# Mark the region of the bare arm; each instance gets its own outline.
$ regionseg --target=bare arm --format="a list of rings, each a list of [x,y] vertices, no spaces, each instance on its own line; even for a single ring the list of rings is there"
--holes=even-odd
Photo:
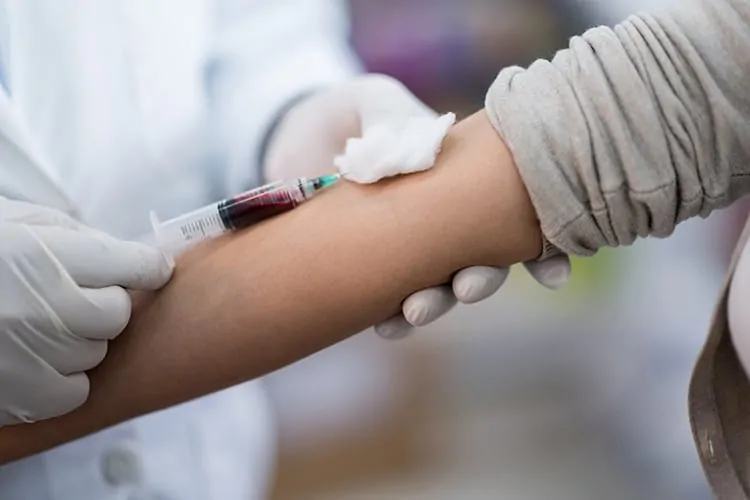
[[[125,333],[113,344],[105,362],[91,374],[91,396],[85,405],[72,413],[53,420],[0,429],[0,463],[32,454],[134,417],[173,405],[265,374],[326,347],[393,315],[408,293],[447,281],[453,272],[470,265],[507,265],[536,257],[541,249],[540,233],[535,214],[509,154],[484,115],[480,113],[456,126],[447,139],[439,163],[432,171],[369,187],[344,184],[293,212],[251,230],[195,250],[180,261],[172,282],[159,294],[137,297],[133,319]]]
[[[158,295],[139,297],[131,326],[113,345],[107,360],[91,374],[92,391],[89,401],[77,411],[52,421],[0,429],[0,463],[31,454],[109,426],[264,374],[310,354],[392,315],[410,292],[445,282],[454,271],[472,265],[506,265],[536,257],[540,248],[539,223],[510,155],[482,112],[453,129],[434,171],[371,187],[343,186],[301,209],[247,232],[202,248],[180,261],[174,281]],[[613,31],[601,29],[590,32],[549,63],[539,62],[525,72],[515,68],[502,73],[489,95],[487,110],[513,151],[549,238],[565,251],[587,255],[604,245],[628,244],[637,236],[669,234],[677,222],[725,205],[750,190],[748,167],[750,158],[749,103],[746,89],[749,7],[743,0],[691,0],[688,8],[652,17],[633,18]]]

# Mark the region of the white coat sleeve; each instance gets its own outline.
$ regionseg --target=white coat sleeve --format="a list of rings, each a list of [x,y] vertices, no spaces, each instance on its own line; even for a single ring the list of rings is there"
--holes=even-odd
[[[209,124],[215,161],[223,167],[221,187],[225,195],[235,194],[261,182],[261,150],[274,124],[289,104],[309,92],[342,81],[359,71],[359,63],[348,41],[349,27],[346,3],[340,0],[217,0],[214,5],[213,36],[206,69],[206,84],[209,103]]]

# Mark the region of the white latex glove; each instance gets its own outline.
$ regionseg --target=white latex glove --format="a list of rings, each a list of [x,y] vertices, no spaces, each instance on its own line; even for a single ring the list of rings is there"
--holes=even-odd
[[[313,175],[332,171],[334,158],[344,151],[347,139],[359,137],[374,125],[399,124],[410,118],[437,115],[395,79],[381,75],[365,75],[335,87],[318,92],[303,100],[289,111],[281,122],[269,146],[265,166],[265,175],[269,181]],[[377,332],[383,338],[401,338],[407,336],[415,326],[427,325],[446,313],[458,302],[469,304],[488,298],[498,290],[508,276],[508,269],[473,267],[459,271],[451,284],[418,292],[405,299],[401,314],[375,327]],[[549,288],[556,289],[568,282],[571,264],[565,255],[543,261],[524,264],[536,281]]]
[[[86,371],[98,365],[106,354],[108,342],[122,332],[130,319],[131,301],[125,289],[152,290],[160,288],[171,278],[173,265],[161,252],[141,244],[121,241],[79,223],[59,211],[36,205],[0,198],[0,426],[51,418],[69,412],[82,404],[88,397],[89,383]]]

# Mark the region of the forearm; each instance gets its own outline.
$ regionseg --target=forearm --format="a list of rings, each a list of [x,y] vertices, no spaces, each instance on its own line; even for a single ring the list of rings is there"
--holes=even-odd
[[[563,251],[588,256],[602,246],[630,245],[636,237],[668,236],[681,221],[728,205],[750,191],[750,60],[750,3],[744,0],[688,0],[676,3],[670,10],[634,16],[612,29],[600,27],[572,40],[569,48],[558,53],[551,61],[538,61],[526,70],[512,68],[502,71],[487,96],[487,111],[509,146],[534,203],[545,235]]]
[[[54,420],[0,429],[0,463],[34,453],[114,424],[260,376],[316,352],[396,313],[404,297],[417,290],[447,281],[453,272],[470,265],[507,265],[537,257],[541,242],[535,214],[510,156],[482,113],[456,126],[446,139],[441,157],[433,170],[372,186],[340,185],[299,209],[250,230],[200,248],[180,259],[172,282],[156,295],[137,297],[132,323],[112,346],[104,363],[91,374],[91,395],[86,404],[77,411]]]

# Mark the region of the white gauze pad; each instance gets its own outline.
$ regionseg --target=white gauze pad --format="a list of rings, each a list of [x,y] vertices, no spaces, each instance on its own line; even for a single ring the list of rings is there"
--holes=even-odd
[[[344,154],[335,158],[334,163],[344,178],[353,182],[364,184],[374,183],[384,178],[427,170],[433,166],[447,132],[455,122],[455,114],[448,113],[438,117],[424,116],[407,118],[403,121],[377,124],[368,128],[361,138],[348,139]]]

